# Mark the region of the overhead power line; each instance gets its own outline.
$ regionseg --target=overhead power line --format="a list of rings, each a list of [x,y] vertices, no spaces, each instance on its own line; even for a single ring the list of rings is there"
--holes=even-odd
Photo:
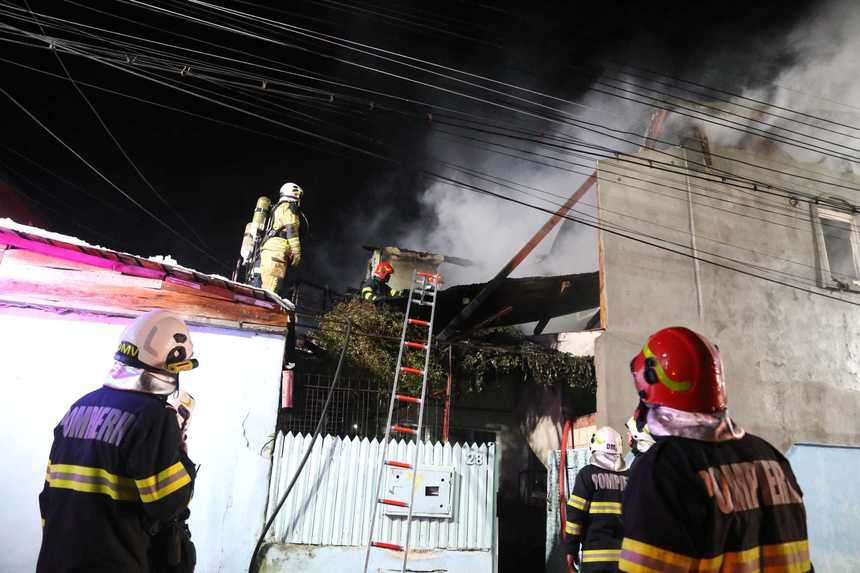
[[[626,132],[622,130],[614,130],[603,126],[599,126],[617,133],[629,135],[644,140],[644,136],[638,133]],[[370,93],[375,93],[384,97],[395,97],[390,94],[375,92],[355,86],[346,85],[343,87],[347,87],[351,89],[358,89]],[[603,136],[608,136],[630,144],[636,144],[624,138],[620,138],[595,130],[591,129],[588,131],[592,131]],[[773,170],[768,167],[748,162],[740,161],[740,162],[747,165],[752,165],[758,168],[769,170]],[[728,157],[718,154],[713,154],[713,156],[730,161],[739,161],[734,158]],[[793,173],[781,172],[782,174],[794,177],[801,177],[807,179],[809,179]],[[816,181],[830,185],[842,186],[832,181]],[[425,102],[412,102],[437,108],[440,106],[434,106]],[[596,124],[588,122],[582,122],[586,124],[597,127],[600,124]],[[843,186],[842,187],[855,189],[857,187]],[[403,98],[395,98],[405,101],[410,101]],[[176,47],[179,49],[187,49],[182,47]],[[552,120],[552,118],[543,118],[546,119]],[[584,126],[578,125],[581,129]],[[217,55],[213,55],[214,57],[218,57]],[[324,80],[316,80],[319,81],[326,81]],[[659,141],[662,143],[667,143],[665,142]],[[455,110],[454,113],[458,113]]]
[[[66,66],[57,50],[51,50],[64,73],[76,91],[96,118],[100,125],[119,151],[139,177],[153,193],[170,211],[194,236],[201,246],[207,243],[178,209],[174,209],[165,197],[160,193],[143,173],[114,134],[90,100],[74,79]],[[28,0],[24,0],[25,6],[36,24],[43,35],[47,35],[42,25],[31,9]]]
[[[437,178],[441,178],[446,177],[434,172],[427,170],[423,170],[421,171],[429,176]],[[472,189],[465,188],[469,190],[477,192],[483,192],[492,195],[498,195],[476,186]],[[446,178],[454,182],[463,189],[463,185],[468,185],[450,178]],[[390,162],[398,163],[397,161],[390,158],[384,157],[384,159]],[[87,56],[97,60],[95,61],[103,60],[103,58],[94,57],[92,56]],[[749,264],[742,261],[735,261],[736,263],[744,265],[744,264],[748,265]],[[829,297],[834,299],[839,300],[846,301],[838,297]],[[702,259],[707,262],[711,262],[713,265],[713,261],[709,261],[706,259]],[[275,122],[285,126],[283,122]],[[519,202],[524,204],[529,205],[529,204],[523,202]],[[758,277],[761,278],[767,279],[767,277]],[[295,128],[292,126],[288,126],[286,127]],[[657,246],[659,249],[660,247],[658,244]],[[820,293],[813,293],[816,294],[822,294]],[[107,63],[104,60],[103,63]],[[263,119],[267,119],[264,116]],[[738,270],[737,268],[732,270]],[[769,271],[773,271],[770,268]],[[785,286],[791,286],[790,284]],[[845,302],[850,302],[849,300]],[[121,67],[118,69],[122,69]],[[798,285],[794,285],[795,287]],[[352,150],[355,151],[355,149]],[[81,55],[83,54],[78,54]],[[146,76],[141,76],[144,77]],[[453,184],[455,183],[450,183]],[[505,196],[500,196],[503,197]],[[506,198],[509,199],[511,198]],[[731,268],[733,267],[728,267]]]
[[[5,89],[0,86],[0,92],[58,142],[102,179],[137,207],[179,239],[210,259],[222,268],[229,268],[216,257],[198,246],[161,219],[118,186],[76,151],[31,112]]]

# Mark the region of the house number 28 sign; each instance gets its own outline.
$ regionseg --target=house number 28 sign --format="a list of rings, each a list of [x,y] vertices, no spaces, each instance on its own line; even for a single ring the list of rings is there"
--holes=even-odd
[[[484,453],[478,452],[468,452],[465,456],[465,461],[466,465],[484,465],[486,462],[486,458]]]

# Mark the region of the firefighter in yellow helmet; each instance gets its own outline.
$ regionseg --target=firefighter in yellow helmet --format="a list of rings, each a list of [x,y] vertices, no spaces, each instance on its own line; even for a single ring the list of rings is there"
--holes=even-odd
[[[277,293],[281,286],[286,274],[288,266],[298,266],[301,261],[300,220],[300,205],[303,193],[302,188],[293,183],[285,183],[280,190],[280,198],[271,215],[271,228],[266,237],[261,248],[260,257],[260,275],[262,288]]]

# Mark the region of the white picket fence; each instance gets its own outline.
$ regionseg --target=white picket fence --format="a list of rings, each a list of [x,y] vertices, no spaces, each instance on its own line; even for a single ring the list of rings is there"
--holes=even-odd
[[[317,441],[305,468],[270,530],[269,542],[334,546],[362,546],[367,542],[381,446],[378,440],[340,438],[329,435]],[[447,519],[422,517],[413,519],[410,547],[415,549],[492,550],[495,524],[496,464],[495,444],[469,445],[465,446],[425,442],[419,446],[419,466],[446,466],[454,469],[453,518]],[[311,440],[309,435],[287,433],[276,436],[267,519],[286,488]],[[405,518],[384,515],[378,510],[375,540],[403,545],[405,534]],[[389,447],[389,459],[410,460],[416,445],[394,440]]]

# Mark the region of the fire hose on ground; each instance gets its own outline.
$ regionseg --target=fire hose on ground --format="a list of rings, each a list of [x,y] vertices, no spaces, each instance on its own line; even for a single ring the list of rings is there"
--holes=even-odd
[[[351,336],[351,320],[347,320],[344,345],[341,351],[333,378],[328,390],[328,394],[311,441],[292,478],[287,488],[264,527],[258,539],[249,564],[249,573],[257,573],[259,564],[258,559],[260,550],[267,534],[283,505],[294,487],[312,451],[314,445],[320,434],[333,393],[340,375],[342,366]]]

